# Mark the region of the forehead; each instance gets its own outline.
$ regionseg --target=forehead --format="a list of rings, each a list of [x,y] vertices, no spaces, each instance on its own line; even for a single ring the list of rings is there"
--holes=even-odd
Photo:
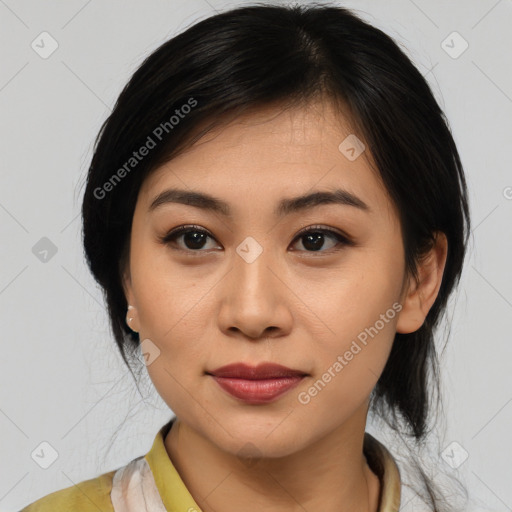
[[[303,107],[284,110],[278,107],[271,107],[252,111],[215,128],[189,148],[151,173],[144,182],[140,194],[148,208],[153,197],[167,188],[178,186],[196,191],[206,192],[229,201],[242,198],[251,198],[260,201],[276,201],[282,197],[303,194],[311,189],[333,190],[341,187],[361,197],[365,202],[379,205],[383,208],[389,205],[389,199],[367,148],[355,159],[348,159],[344,150],[355,136],[360,139],[348,117],[335,110],[332,104],[324,102],[316,102]]]

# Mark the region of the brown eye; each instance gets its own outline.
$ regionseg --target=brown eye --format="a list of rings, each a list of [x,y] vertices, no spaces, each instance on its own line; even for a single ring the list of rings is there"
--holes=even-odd
[[[180,238],[182,238],[182,246],[177,249],[198,252],[205,247],[206,242],[208,238],[213,238],[208,232],[196,226],[180,226],[170,232],[161,239],[161,242],[165,244],[172,244],[176,245],[176,241]]]
[[[310,227],[300,232],[296,239],[297,240],[303,239],[303,246],[307,252],[330,252],[331,249],[339,249],[347,245],[353,245],[352,241],[347,237],[333,230],[320,227]],[[321,250],[325,248],[326,239],[330,239],[336,242],[325,250]]]
[[[304,249],[298,249],[303,252],[330,252],[333,250],[339,250],[345,246],[354,244],[348,237],[331,229],[327,229],[322,227],[313,226],[303,230],[296,236],[295,240],[303,240],[302,244]],[[206,247],[208,239],[215,240],[209,232],[195,225],[183,225],[172,230],[160,240],[163,244],[168,244],[174,249],[192,253],[206,252],[215,247]],[[335,241],[325,250],[326,240],[330,240]]]

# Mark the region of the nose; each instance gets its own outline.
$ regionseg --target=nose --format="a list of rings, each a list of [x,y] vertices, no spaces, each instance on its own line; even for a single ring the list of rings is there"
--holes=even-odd
[[[228,336],[232,337],[237,335],[242,338],[247,338],[253,341],[284,336],[290,332],[293,318],[287,300],[292,294],[285,282],[276,262],[272,260],[270,251],[264,251],[254,259],[242,257],[237,253],[234,257],[233,267],[224,278],[219,290],[221,294],[221,303],[218,320],[220,329]]]

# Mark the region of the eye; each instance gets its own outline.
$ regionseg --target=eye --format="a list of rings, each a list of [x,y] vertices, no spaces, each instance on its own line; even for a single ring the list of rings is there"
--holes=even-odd
[[[306,252],[330,252],[330,249],[339,250],[344,246],[355,244],[346,236],[336,231],[319,226],[313,226],[305,229],[301,230],[294,240],[299,240],[304,239],[303,244]],[[174,229],[160,239],[161,243],[172,245],[179,245],[177,240],[181,239],[184,245],[175,249],[190,252],[207,252],[200,250],[205,248],[205,244],[209,237],[214,240],[212,235],[207,231],[195,225],[184,225]],[[326,238],[336,241],[328,250],[320,251],[324,246]]]
[[[207,238],[213,238],[208,232],[198,226],[192,225],[183,225],[185,226],[180,226],[172,230],[161,239],[161,243],[174,245],[177,239],[182,238],[186,248],[178,247],[178,250],[190,250],[194,252],[198,252],[197,249],[202,249]]]
[[[330,252],[330,250],[319,251],[323,248],[326,238],[337,241],[329,249],[340,250],[343,246],[350,245],[354,245],[352,241],[346,236],[336,231],[319,226],[312,226],[300,231],[295,240],[304,239],[303,246],[308,250],[305,252]]]

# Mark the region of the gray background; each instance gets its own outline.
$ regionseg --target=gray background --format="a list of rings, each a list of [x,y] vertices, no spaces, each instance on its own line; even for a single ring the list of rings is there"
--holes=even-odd
[[[124,84],[145,56],[163,42],[196,21],[228,7],[246,3],[209,0],[165,1],[28,1],[0,0],[0,155],[0,302],[2,337],[0,404],[0,511],[13,511],[48,493],[109,471],[148,451],[159,427],[173,415],[148,384],[137,390],[122,365],[110,335],[100,291],[89,274],[82,255],[79,210],[85,171],[90,160],[93,139]],[[439,0],[342,1],[404,45],[409,56],[427,78],[451,125],[468,176],[473,224],[470,252],[458,293],[450,308],[451,335],[442,363],[446,408],[445,431],[440,434],[440,451],[433,447],[432,458],[448,474],[455,474],[468,486],[473,502],[467,510],[512,511],[511,461],[512,389],[511,362],[512,294],[511,251],[512,186],[511,157],[512,72],[510,62],[512,7],[511,0],[459,1],[448,4]],[[47,469],[42,469],[30,455],[45,440],[58,452],[58,459]],[[51,42],[38,36],[46,30],[59,46],[46,60],[30,46],[33,41],[48,50]],[[368,428],[393,448],[392,437],[369,424]],[[456,469],[445,461],[460,458],[464,449],[470,456]],[[420,510],[405,496],[403,510]],[[57,253],[39,251],[54,245]],[[470,46],[459,56],[464,39]]]

